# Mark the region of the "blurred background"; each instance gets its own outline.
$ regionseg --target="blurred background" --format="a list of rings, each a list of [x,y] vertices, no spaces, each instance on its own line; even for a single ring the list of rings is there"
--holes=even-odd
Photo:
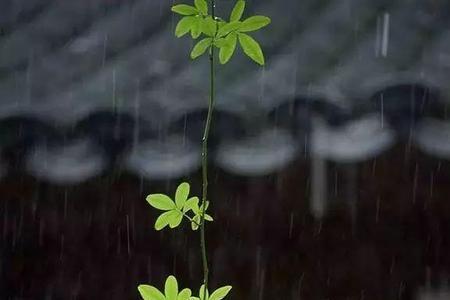
[[[248,0],[247,15],[260,14],[270,16],[273,24],[254,35],[265,51],[267,64],[261,69],[238,52],[228,65],[217,67],[217,105],[211,138],[210,157],[212,215],[216,220],[207,229],[212,285],[231,284],[234,288],[228,299],[378,300],[450,300],[450,110],[450,2],[446,0]],[[200,194],[200,142],[208,95],[208,61],[204,57],[192,63],[188,56],[193,42],[188,38],[175,39],[173,32],[179,18],[170,12],[171,0],[0,0],[0,299],[140,299],[136,289],[139,282],[161,286],[168,275],[175,274],[183,286],[198,287],[202,281],[198,235],[185,226],[181,230],[156,232],[152,229],[157,213],[144,200],[149,193],[164,192],[172,195],[180,181],[190,181],[194,194]],[[227,18],[235,0],[217,0],[217,13]]]

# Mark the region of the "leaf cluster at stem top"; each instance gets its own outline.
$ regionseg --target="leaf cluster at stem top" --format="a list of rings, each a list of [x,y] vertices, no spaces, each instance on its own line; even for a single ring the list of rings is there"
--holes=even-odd
[[[208,12],[207,2],[204,0],[194,0],[194,6],[184,4],[180,4],[172,6],[172,11],[183,16],[176,26],[175,33],[176,37],[181,37],[190,32],[192,39],[196,39],[203,35],[205,36],[196,43],[191,52],[191,58],[194,59],[204,54],[209,49],[216,46],[219,50],[219,60],[221,64],[225,64],[230,60],[234,53],[238,42],[244,53],[255,62],[261,65],[265,64],[264,54],[258,42],[247,33],[252,32],[260,29],[268,25],[271,21],[269,17],[258,15],[249,17],[241,21],[245,8],[246,4],[244,0],[238,0],[235,5],[229,17],[229,22],[217,17],[213,18]]]

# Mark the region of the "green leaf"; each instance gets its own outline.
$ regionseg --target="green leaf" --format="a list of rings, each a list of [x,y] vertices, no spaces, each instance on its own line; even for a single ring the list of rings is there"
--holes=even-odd
[[[191,58],[194,59],[200,56],[211,46],[212,42],[212,38],[205,38],[201,40],[194,46],[194,47],[191,53]]]
[[[225,38],[220,38],[215,40],[214,41],[214,45],[219,48],[226,46],[226,42]]]
[[[182,220],[183,216],[183,215],[180,211],[176,210],[172,210],[170,215],[168,216],[169,222],[169,227],[173,229],[179,226]]]
[[[213,220],[212,216],[211,216],[207,214],[205,214],[204,217],[205,220],[208,221],[213,221]]]
[[[239,29],[240,32],[245,32],[254,31],[266,26],[271,23],[271,19],[265,16],[253,16],[243,21],[241,26]]]
[[[232,288],[232,286],[228,286],[230,285],[219,288],[213,292],[209,298],[209,300],[221,300],[225,298]]]
[[[191,222],[191,227],[193,231],[194,229],[194,231],[198,229],[200,222],[200,215],[196,215],[192,218],[193,222]]]
[[[216,33],[217,28],[217,24],[216,23],[212,18],[213,17],[209,16],[205,18],[202,23],[202,32],[206,34],[207,36],[214,37]]]
[[[166,300],[177,300],[178,292],[178,284],[176,279],[174,276],[170,275],[166,280],[165,285],[165,292]]]
[[[196,297],[190,297],[190,300],[200,300],[200,298]]]
[[[196,17],[192,17],[194,18],[193,23],[191,27],[191,37],[194,39],[196,39],[201,35],[202,31],[202,26],[203,20],[201,17],[197,16]]]
[[[182,290],[178,295],[177,300],[189,300],[189,297],[190,299],[192,293],[190,289],[188,288],[186,288]]]
[[[171,10],[176,13],[187,16],[194,15],[198,14],[200,12],[194,7],[189,5],[183,4],[179,4],[181,5],[176,5],[172,6]]]
[[[242,22],[238,21],[234,21],[234,22],[227,23],[220,27],[218,31],[217,36],[218,38],[226,36],[228,34],[233,31],[240,29]]]
[[[204,0],[195,0],[194,3],[195,3],[195,7],[198,9],[201,14],[206,15],[208,14],[208,6],[206,1]]]
[[[181,210],[183,207],[188,197],[190,189],[190,187],[189,183],[185,182],[182,182],[177,188],[175,195],[175,202],[177,207]]]
[[[199,198],[197,197],[193,197],[189,199],[185,202],[183,209],[183,212],[188,212],[190,210],[198,209]]]
[[[237,21],[239,21],[241,18],[245,8],[245,1],[241,0],[240,0],[238,1],[237,1],[231,13],[230,18],[230,22]]]
[[[206,288],[206,291],[205,288],[204,284],[202,284],[199,290],[199,296],[201,300],[205,300],[209,299],[209,292]]]
[[[202,203],[199,208],[198,214],[199,212],[199,214],[203,212],[203,203]],[[207,211],[207,210],[209,206],[209,201],[206,201],[205,211]]]
[[[167,211],[169,212],[165,212],[158,217],[156,221],[154,226],[155,230],[159,231],[166,227],[169,223],[170,218],[169,218],[172,213],[172,211]]]
[[[246,34],[241,33],[238,35],[240,44],[245,54],[260,65],[264,65],[265,61],[264,60],[264,56],[260,46],[257,41],[256,42],[253,38]]]
[[[218,28],[219,31],[220,29],[221,28],[228,23],[222,20],[220,20],[217,22]]]
[[[157,209],[162,210],[171,210],[175,208],[175,204],[171,198],[166,195],[162,194],[149,194],[151,195],[147,196],[146,201],[152,206]]]
[[[139,285],[138,288],[138,290],[141,296],[144,300],[166,300],[165,296],[156,288],[152,286],[148,285]]]
[[[190,31],[191,31],[194,25],[197,18],[192,16],[187,16],[189,17],[183,17],[178,23],[175,30],[175,34],[178,38],[183,36]]]
[[[221,64],[225,64],[229,61],[233,54],[236,48],[237,38],[237,34],[233,32],[232,31],[224,40],[225,44],[220,48],[219,55],[219,60]]]

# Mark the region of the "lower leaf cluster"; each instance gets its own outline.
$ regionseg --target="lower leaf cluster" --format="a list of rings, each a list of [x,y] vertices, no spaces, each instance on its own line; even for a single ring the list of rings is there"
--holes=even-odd
[[[143,300],[221,300],[225,298],[232,288],[233,287],[228,285],[218,288],[211,295],[207,289],[206,291],[204,285],[201,286],[198,293],[198,296],[193,296],[192,292],[189,288],[185,288],[180,291],[177,280],[172,274],[166,280],[164,289],[164,293],[159,290],[155,287],[150,285],[145,285],[143,284],[138,286],[138,290]]]

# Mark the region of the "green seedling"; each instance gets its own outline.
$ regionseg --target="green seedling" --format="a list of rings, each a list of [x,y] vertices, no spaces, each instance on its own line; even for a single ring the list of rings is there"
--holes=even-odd
[[[209,85],[210,93],[207,118],[205,123],[202,141],[202,192],[201,203],[197,196],[190,197],[190,185],[184,181],[177,187],[174,198],[164,194],[150,194],[146,199],[151,206],[163,212],[158,216],[153,227],[158,231],[168,227],[172,229],[181,225],[183,219],[189,220],[192,230],[200,229],[200,241],[203,271],[203,283],[200,288],[197,296],[192,296],[192,292],[188,287],[179,292],[177,279],[172,275],[167,278],[163,294],[155,287],[148,285],[139,285],[138,290],[143,300],[220,300],[225,298],[233,287],[229,285],[224,286],[209,294],[208,289],[208,277],[209,271],[205,235],[205,221],[213,221],[212,217],[206,213],[209,206],[208,195],[208,141],[214,107],[215,89],[215,48],[219,51],[218,57],[221,64],[229,62],[236,50],[238,44],[245,55],[258,64],[265,65],[264,55],[260,45],[249,33],[256,31],[270,24],[270,18],[258,15],[248,17],[242,20],[246,4],[244,0],[238,0],[234,6],[227,21],[215,15],[215,0],[209,0],[209,4],[204,0],[194,0],[194,5],[180,4],[172,6],[173,12],[182,16],[175,29],[175,37],[182,37],[189,34],[194,40],[198,39],[190,53],[191,59],[196,59],[205,54],[209,55],[210,71]]]

